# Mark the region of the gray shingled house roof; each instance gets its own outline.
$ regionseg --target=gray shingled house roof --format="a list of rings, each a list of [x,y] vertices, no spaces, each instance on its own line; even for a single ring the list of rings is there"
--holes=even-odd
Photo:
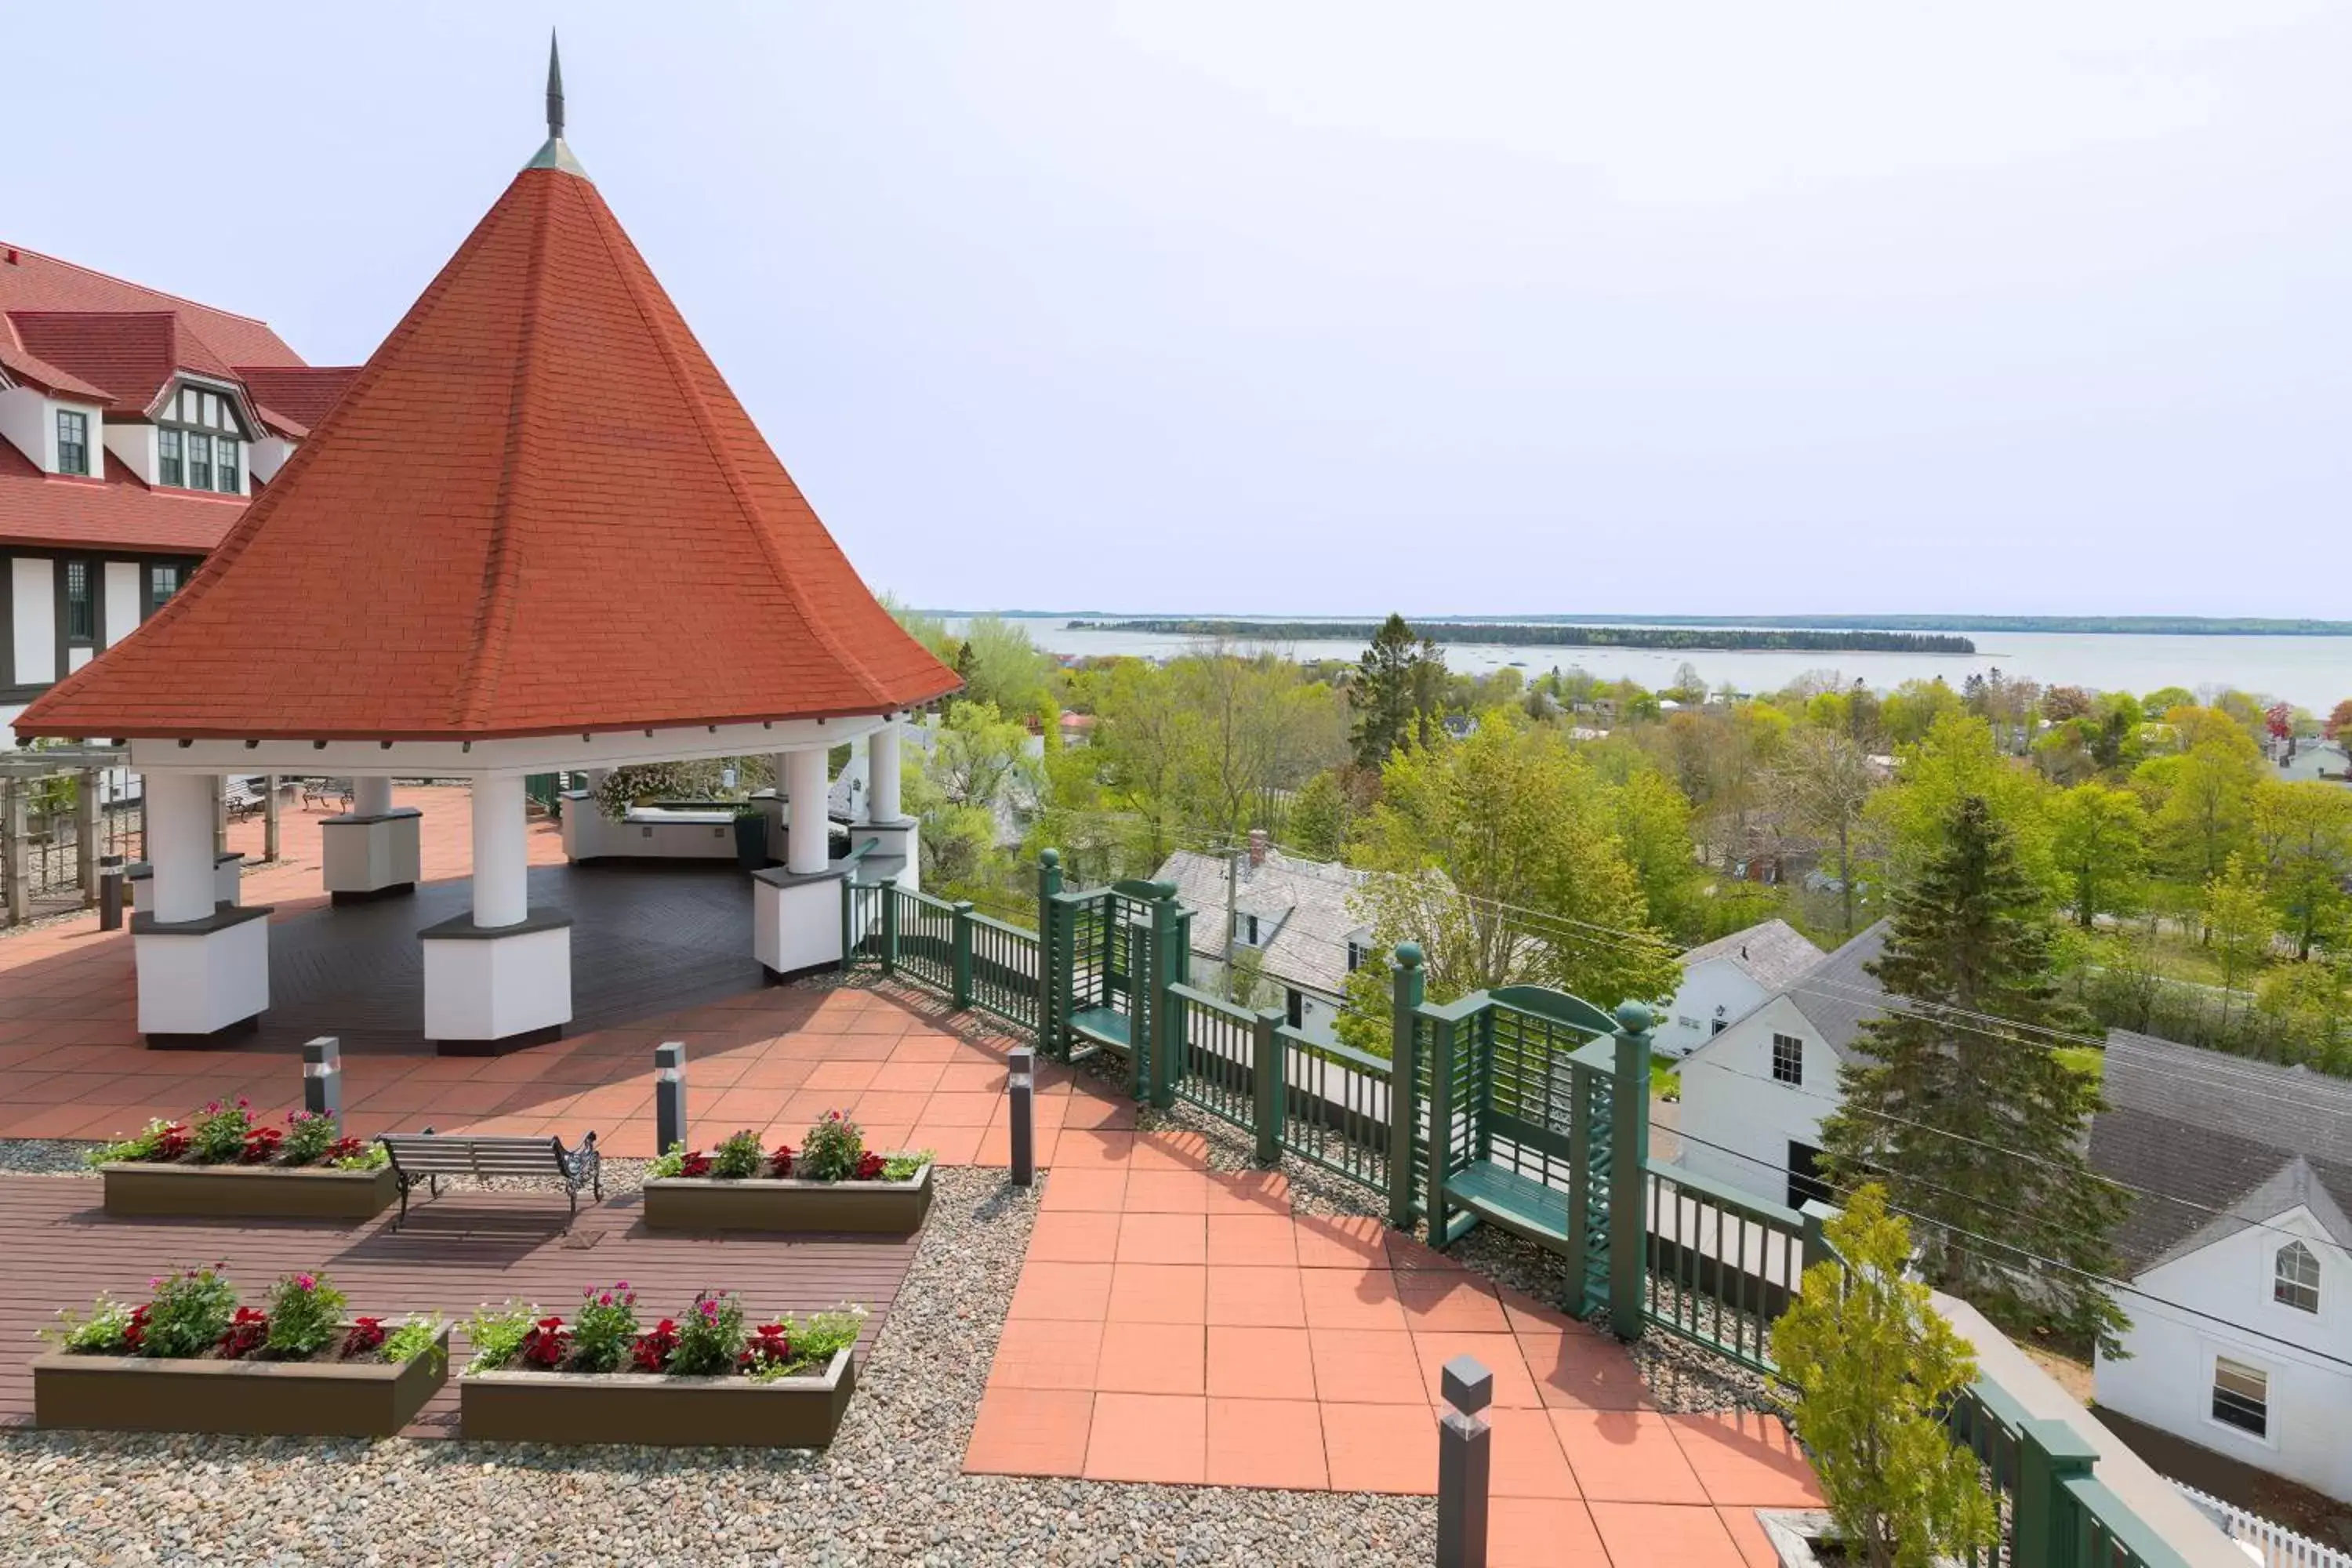
[[[1727,959],[1769,993],[1780,992],[1828,956],[1817,945],[1782,920],[1776,918],[1685,952],[1678,961],[1685,969],[1718,958]]]
[[[2120,1030],[2109,1034],[2102,1089],[2108,1105],[2094,1121],[2089,1154],[2095,1170],[2139,1192],[2115,1239],[2126,1273],[2136,1275],[2297,1206],[2307,1205],[2339,1245],[2352,1246],[2352,1226],[2344,1211],[2352,1204],[2352,1081],[2222,1054]]]
[[[1332,995],[1341,994],[1348,975],[1347,940],[1369,923],[1354,908],[1354,896],[1369,874],[1341,865],[1293,858],[1269,848],[1263,863],[1253,865],[1246,855],[1240,856],[1233,887],[1235,910],[1259,917],[1264,973],[1271,979]],[[1180,900],[1194,910],[1190,948],[1195,955],[1218,960],[1224,958],[1228,861],[1223,856],[1181,850],[1172,853],[1158,870],[1157,879],[1175,882]]]
[[[1864,967],[1878,959],[1884,949],[1889,923],[1883,920],[1864,930],[1815,965],[1790,980],[1783,993],[1816,1028],[1841,1063],[1859,1059],[1853,1045],[1864,1024],[1884,1012],[1885,987]]]

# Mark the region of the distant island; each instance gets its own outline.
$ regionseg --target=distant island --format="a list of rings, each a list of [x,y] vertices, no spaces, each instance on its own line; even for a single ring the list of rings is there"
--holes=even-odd
[[[1712,622],[1664,626],[1568,625],[1551,622],[1429,621],[1412,621],[1413,632],[1438,643],[1502,643],[1528,646],[1635,647],[1675,651],[1788,650],[1834,652],[1854,651],[1968,655],[1976,653],[1974,641],[1963,636],[1887,629],[1825,630],[1718,626]],[[1065,629],[1290,641],[1318,639],[1369,640],[1381,627],[1377,621],[1285,621],[1197,618],[1151,618],[1103,621],[1073,618]]]
[[[1718,616],[1664,614],[1529,614],[1489,616],[1454,612],[1431,618],[1429,625],[1517,630],[1545,626],[1606,626],[1858,630],[1955,633],[2072,634],[2153,636],[2352,637],[2352,620],[2180,616],[2038,616],[1874,614]],[[1075,627],[1137,627],[1162,623],[1266,625],[1251,617],[1199,614],[1182,616],[1153,616],[1103,610],[1019,609],[981,611],[947,609],[926,612],[957,619],[982,614],[1036,619],[1063,619]],[[1318,620],[1282,624],[1327,627],[1358,623]],[[1423,620],[1407,614],[1417,628]]]

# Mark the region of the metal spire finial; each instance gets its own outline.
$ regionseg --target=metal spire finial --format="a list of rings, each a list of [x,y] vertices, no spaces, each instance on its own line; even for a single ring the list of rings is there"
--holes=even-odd
[[[563,94],[558,47],[555,30],[551,28],[550,57],[546,94],[546,113],[550,139],[561,139],[564,127]]]

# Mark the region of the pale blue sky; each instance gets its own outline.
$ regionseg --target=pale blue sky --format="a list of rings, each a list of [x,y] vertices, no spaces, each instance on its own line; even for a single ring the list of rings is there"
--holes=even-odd
[[[776,448],[871,582],[928,605],[1360,613],[1907,610],[2346,615],[2352,379],[2345,307],[2352,246],[2352,7],[2325,0],[1991,0],[1959,5],[1257,3],[404,4],[12,5],[5,26],[13,155],[0,165],[0,237],[264,317],[316,363],[363,359],[538,143],[546,23],[563,27],[572,144]]]

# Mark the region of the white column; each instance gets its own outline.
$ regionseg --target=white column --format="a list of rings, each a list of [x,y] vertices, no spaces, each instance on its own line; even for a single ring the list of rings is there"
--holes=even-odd
[[[829,862],[828,789],[829,776],[827,750],[820,747],[784,753],[784,778],[791,813],[785,870],[794,875],[824,871]]]
[[[354,781],[354,811],[356,815],[381,816],[393,810],[393,784],[390,777],[357,776]]]
[[[894,822],[900,816],[900,730],[897,721],[889,721],[868,736],[868,779],[867,816],[872,822]]]
[[[520,773],[483,777],[474,781],[472,803],[472,923],[478,928],[498,928],[521,923],[528,914],[528,848],[524,781]]]
[[[215,905],[214,837],[214,778],[207,774],[185,772],[148,772],[144,776],[144,808],[156,921],[166,923],[201,920],[213,914]]]

